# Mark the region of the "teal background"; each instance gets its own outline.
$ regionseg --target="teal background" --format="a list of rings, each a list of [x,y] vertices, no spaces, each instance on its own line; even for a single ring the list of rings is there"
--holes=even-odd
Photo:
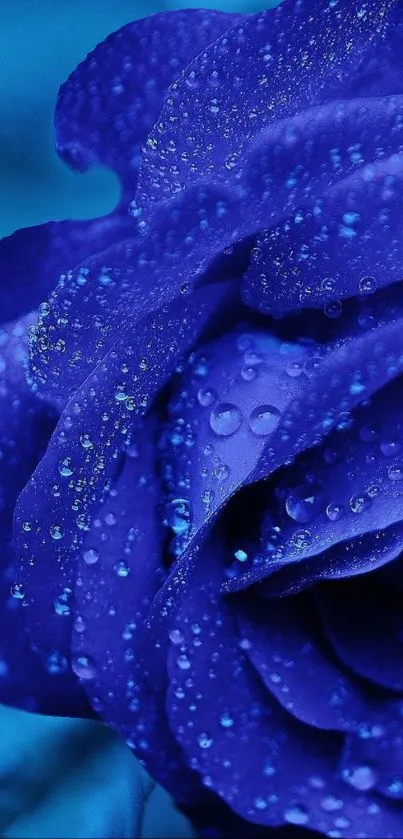
[[[50,219],[90,217],[111,211],[120,193],[114,174],[99,169],[83,174],[72,173],[57,157],[53,148],[53,111],[59,86],[92,48],[109,33],[133,19],[163,10],[190,6],[214,7],[229,11],[256,11],[275,4],[275,0],[264,2],[238,0],[204,1],[182,3],[177,0],[34,0],[0,0],[0,238],[19,227],[37,224]]]

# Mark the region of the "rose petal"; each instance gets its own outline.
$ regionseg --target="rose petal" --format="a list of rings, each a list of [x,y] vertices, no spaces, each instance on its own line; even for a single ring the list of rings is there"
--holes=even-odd
[[[29,312],[38,307],[39,303],[46,300],[61,274],[93,253],[124,237],[132,226],[127,214],[117,212],[98,219],[87,221],[58,221],[19,230],[0,241],[0,302],[1,322],[7,322]],[[47,313],[47,309],[43,309],[43,314]]]
[[[236,183],[235,174],[241,171],[245,158],[242,153],[244,145],[275,119],[286,118],[307,107],[335,98],[335,91],[342,90],[372,45],[382,43],[382,35],[394,24],[393,3],[369,1],[362,14],[360,0],[350,0],[331,6],[318,0],[309,3],[309,12],[303,15],[300,3],[290,0],[275,9],[248,17],[236,25],[189,64],[181,78],[172,85],[169,97],[153,130],[149,135],[139,177],[138,200],[143,207],[150,207],[154,202],[171,197],[179,190],[188,189],[198,181],[213,177],[216,184]],[[182,150],[186,150],[186,156],[179,155]]]
[[[225,502],[247,479],[282,416],[303,385],[298,375],[315,351],[316,344],[297,339],[294,343],[282,341],[268,332],[258,332],[246,327],[224,335],[214,342],[201,347],[189,360],[187,369],[181,374],[168,408],[169,422],[163,433],[160,445],[162,473],[165,477],[166,524],[176,536],[172,547],[178,555],[190,537],[195,536],[206,521],[212,519]],[[172,517],[175,499],[182,499],[186,505],[187,527],[184,520],[181,527]]]
[[[247,477],[243,477],[244,484],[258,481],[274,473],[279,466],[292,461],[296,454],[319,444],[334,427],[350,420],[349,412],[378,389],[387,381],[399,375],[403,362],[401,350],[401,324],[399,319],[386,325],[377,324],[359,337],[350,337],[326,348],[321,347],[321,355],[313,356],[304,367],[307,378],[301,377],[300,390],[285,408],[257,463]],[[198,550],[214,520],[224,505],[223,497],[219,498],[212,513],[205,509],[204,521],[190,539],[175,568],[177,575],[187,574],[187,570],[194,563]],[[234,579],[224,583],[224,589],[229,591],[256,582],[266,576],[269,570],[278,570],[279,565],[263,558],[263,564],[259,558],[252,570],[247,566],[245,570],[235,564],[236,571]],[[225,494],[225,502],[228,503],[237,488]],[[302,540],[302,550],[310,547]],[[302,559],[300,546],[297,558]],[[383,512],[388,516],[386,508],[382,507]]]
[[[376,706],[371,696],[363,691],[362,687],[331,658],[323,644],[319,631],[314,622],[315,606],[313,601],[294,597],[271,602],[269,608],[267,603],[259,603],[256,597],[252,599],[235,599],[232,610],[236,620],[242,647],[268,689],[288,712],[303,722],[321,729],[345,731],[356,731],[373,719]]]
[[[339,424],[341,419],[389,381],[401,374],[403,364],[402,347],[402,321],[400,315],[386,323],[377,321],[365,325],[366,330],[363,335],[356,335],[340,341],[325,354],[323,360],[317,359],[317,363],[312,365],[312,377],[309,390],[305,390],[302,398],[295,400],[270,441],[270,445],[263,454],[250,478],[256,480],[269,474],[288,458],[293,457],[301,451],[321,442],[328,433]]]
[[[309,450],[275,478],[268,490],[261,491],[259,500],[263,508],[259,541],[252,564],[246,560],[242,563],[234,562],[232,569],[234,582],[228,589],[233,590],[248,578],[250,583],[292,564],[323,554],[338,543],[350,543],[354,551],[354,541],[368,533],[376,533],[401,522],[403,490],[403,468],[401,460],[403,449],[403,426],[400,416],[402,379],[398,378],[352,415],[346,415],[341,419],[337,430],[327,437],[322,445]],[[370,559],[364,556],[365,567],[371,568],[373,550]],[[357,552],[355,556],[356,574],[360,571]],[[359,375],[355,386],[360,387],[361,381]]]
[[[225,296],[227,285],[202,290],[189,301],[185,300],[146,318],[137,334],[123,332],[117,346],[95,369],[69,403],[61,417],[44,456],[18,501],[15,518],[15,545],[21,565],[19,580],[26,588],[26,620],[39,647],[62,649],[66,639],[59,637],[63,626],[54,611],[53,602],[67,588],[72,590],[74,581],[74,558],[96,511],[118,470],[119,461],[130,441],[135,422],[147,412],[159,390],[173,371],[182,353],[188,349]],[[50,564],[54,570],[50,582],[48,571]],[[30,531],[22,526],[28,521]]]
[[[201,230],[200,213],[204,214],[206,202],[212,213],[219,213],[217,191],[205,197],[204,192],[193,196],[193,200],[186,198],[186,205],[164,208],[147,236],[143,235],[140,217],[134,225],[130,236],[86,260],[62,278],[49,299],[49,310],[39,318],[36,337],[31,346],[31,373],[41,393],[49,398],[68,399],[80,386],[96,364],[116,344],[116,323],[120,330],[134,330],[143,318],[175,299],[181,300],[192,293],[196,284],[214,257],[221,253],[223,245],[218,242],[219,230],[216,235],[216,251],[208,236],[203,235],[199,243],[198,235]],[[83,351],[83,330],[85,326],[86,347]],[[193,230],[195,246],[191,234]]]
[[[324,197],[315,204],[301,209],[292,217],[258,236],[250,267],[243,280],[243,298],[248,305],[264,313],[273,313],[277,316],[300,308],[321,307],[330,318],[341,314],[341,300],[353,296],[364,296],[401,279],[401,268],[403,253],[400,236],[401,218],[400,198],[403,175],[403,155],[395,154],[386,160],[365,166],[323,193]]]
[[[321,589],[319,603],[322,614],[324,631],[340,659],[356,673],[374,683],[392,690],[403,691],[403,645],[403,622],[401,612],[400,596],[395,596],[392,590],[381,585],[377,573],[358,580],[346,580],[338,585],[334,583]]]
[[[297,593],[319,581],[340,579],[362,575],[380,568],[387,570],[394,564],[401,553],[403,541],[403,524],[399,523],[375,534],[371,532],[351,542],[340,543],[333,549],[324,554],[282,567],[259,583],[259,593],[270,599]],[[223,591],[232,591],[237,589],[237,580],[235,579],[223,584]],[[256,562],[256,581],[259,577],[259,562]]]
[[[341,769],[343,777],[350,783],[354,782],[363,785],[370,785],[389,799],[401,801],[403,797],[403,774],[402,751],[403,736],[402,729],[402,701],[387,703],[387,714],[380,716],[378,723],[363,736],[359,737],[352,735],[347,738],[341,762]]]
[[[141,427],[127,453],[121,473],[86,537],[78,563],[75,596],[76,615],[72,643],[73,665],[93,706],[107,724],[118,731],[146,764],[153,777],[175,792],[179,799],[192,801],[198,786],[188,769],[186,761],[165,722],[165,667],[163,651],[155,647],[151,639],[144,637],[144,615],[164,576],[161,565],[162,535],[157,516],[159,489],[155,468],[155,448],[156,422],[154,417]]]
[[[142,146],[159,114],[171,84],[192,59],[243,16],[211,10],[188,9],[155,14],[122,27],[95,48],[70,76],[60,89],[55,118],[57,151],[73,167],[84,170],[96,163],[108,166],[120,175],[125,192],[133,197],[141,155]]]
[[[205,786],[211,788],[229,804],[234,811],[255,824],[276,826],[287,823],[328,833],[336,827],[335,819],[343,817],[343,836],[354,837],[361,831],[372,837],[381,828],[392,836],[398,829],[400,815],[386,805],[378,811],[375,798],[368,794],[364,795],[338,778],[337,757],[341,743],[339,735],[320,732],[297,721],[280,707],[263,688],[237,642],[236,626],[224,601],[216,598],[219,566],[216,537],[202,553],[196,573],[192,575],[192,585],[183,592],[180,609],[172,608],[169,597],[164,601],[169,620],[157,616],[155,610],[152,621],[170,627],[173,637],[169,661],[171,684],[168,697],[168,712],[175,735],[189,756],[191,766],[203,775]],[[178,582],[174,571],[170,582],[175,588]],[[211,690],[214,694],[214,709],[211,704]]]
[[[14,507],[19,493],[29,479],[46,446],[57,419],[54,409],[30,391],[25,378],[27,347],[26,332],[34,317],[30,316],[0,329],[0,540],[1,544],[0,611],[0,701],[31,710],[62,715],[92,716],[92,712],[70,668],[66,656],[57,655],[52,645],[44,657],[37,656],[32,650],[24,630],[22,601],[23,591],[16,580],[16,563],[12,541],[12,523]]]

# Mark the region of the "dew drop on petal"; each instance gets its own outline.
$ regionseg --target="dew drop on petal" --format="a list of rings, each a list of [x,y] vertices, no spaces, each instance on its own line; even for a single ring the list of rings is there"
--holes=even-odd
[[[266,404],[255,407],[252,411],[249,418],[249,426],[253,433],[259,436],[265,436],[271,434],[276,428],[279,423],[280,417],[280,411],[274,406],[269,404]]]
[[[226,710],[221,713],[220,718],[220,724],[223,728],[227,729],[232,727],[234,725],[234,721],[229,711]]]
[[[59,472],[62,477],[70,477],[73,473],[72,464],[72,460],[70,457],[66,457],[59,462],[58,466]]]
[[[213,738],[206,732],[201,732],[197,737],[197,741],[199,746],[203,749],[207,749],[211,747],[213,744]]]
[[[96,677],[96,669],[94,661],[90,657],[83,654],[78,656],[73,657],[72,662],[72,668],[76,675],[81,679],[86,680],[90,680]]]
[[[294,489],[287,496],[285,505],[287,514],[295,521],[301,523],[306,523],[314,519],[320,513],[322,508],[321,487],[311,486],[307,486]]]
[[[64,534],[63,530],[60,525],[55,524],[51,526],[49,531],[51,536],[53,540],[58,541],[62,539],[64,535]]]
[[[349,768],[345,768],[342,772],[342,779],[358,790],[364,792],[374,787],[377,781],[377,773],[371,766],[365,765]]]
[[[305,825],[308,821],[308,813],[302,806],[295,804],[287,808],[284,813],[284,818],[287,823],[297,825]]]
[[[85,550],[83,554],[83,558],[85,562],[87,565],[91,565],[95,564],[98,560],[99,556],[99,554],[97,550],[93,548],[88,548],[90,549]]]
[[[338,521],[343,515],[343,505],[334,502],[330,502],[326,508],[326,514],[330,521]]]
[[[203,407],[208,407],[212,405],[217,399],[217,395],[213,389],[208,387],[203,387],[199,389],[197,396],[199,403]]]
[[[24,600],[25,596],[25,590],[23,585],[19,583],[15,583],[11,588],[11,594],[14,599],[18,601]]]
[[[176,535],[183,535],[189,531],[191,520],[191,510],[189,501],[184,498],[175,498],[170,503],[167,518],[167,523]]]
[[[230,436],[238,431],[242,423],[242,415],[240,410],[235,404],[227,402],[219,403],[212,411],[210,417],[210,426],[216,435],[221,436]]]

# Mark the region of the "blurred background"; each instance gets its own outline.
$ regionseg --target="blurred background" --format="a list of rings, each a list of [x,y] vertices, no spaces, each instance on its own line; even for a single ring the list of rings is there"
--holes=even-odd
[[[276,4],[275,0],[197,0],[72,0],[0,0],[0,238],[13,232],[16,228],[67,217],[84,218],[105,213],[112,209],[119,194],[118,183],[110,172],[94,170],[83,175],[72,172],[58,159],[53,149],[53,112],[59,86],[92,48],[108,34],[133,19],[163,10],[187,7],[213,7],[228,11],[256,11]]]

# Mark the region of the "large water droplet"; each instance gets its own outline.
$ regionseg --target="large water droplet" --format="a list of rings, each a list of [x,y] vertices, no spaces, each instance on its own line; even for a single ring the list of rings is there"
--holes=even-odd
[[[224,402],[218,404],[211,413],[210,418],[210,426],[217,436],[229,436],[237,432],[242,423],[242,415],[240,409],[233,403]]]
[[[264,404],[254,408],[251,413],[249,419],[249,425],[253,433],[259,436],[265,436],[271,434],[276,428],[280,419],[280,411],[275,406],[268,404]]]
[[[306,523],[312,520],[321,512],[323,504],[321,494],[322,487],[318,486],[307,486],[296,488],[289,493],[287,497],[285,506],[288,514],[294,521],[301,523]]]

